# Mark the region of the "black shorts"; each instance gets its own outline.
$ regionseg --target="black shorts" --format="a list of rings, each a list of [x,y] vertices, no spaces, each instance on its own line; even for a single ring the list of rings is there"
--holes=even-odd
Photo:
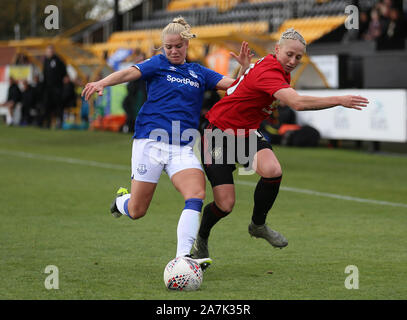
[[[236,162],[242,165],[246,168],[250,168],[255,154],[259,151],[266,148],[272,150],[272,146],[264,137],[261,133],[256,130],[248,137],[239,137],[235,135],[225,133],[210,123],[206,127],[202,136],[201,147],[201,158],[204,169],[212,187],[224,184],[234,184],[233,175],[233,171],[236,170]],[[216,142],[215,133],[222,134]]]

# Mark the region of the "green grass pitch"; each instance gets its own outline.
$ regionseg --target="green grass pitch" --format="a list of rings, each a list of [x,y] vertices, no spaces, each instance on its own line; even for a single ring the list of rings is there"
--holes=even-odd
[[[214,265],[205,273],[202,287],[197,292],[171,292],[165,289],[163,282],[163,268],[174,257],[176,249],[176,226],[183,204],[183,199],[172,186],[167,176],[163,173],[147,216],[134,222],[126,217],[115,219],[109,214],[109,207],[117,187],[130,185],[131,136],[117,133],[73,131],[51,131],[33,128],[9,128],[1,124],[0,132],[0,299],[204,299],[256,299],[268,300],[291,299],[407,299],[407,157],[375,155],[349,150],[314,148],[307,149],[274,147],[283,169],[282,189],[268,218],[269,225],[284,234],[290,244],[282,250],[272,248],[263,240],[250,237],[246,229],[251,217],[253,190],[258,176],[235,176],[237,200],[234,212],[213,229],[209,245]],[[58,266],[60,289],[46,289],[44,283],[48,275],[44,271],[48,265]],[[347,289],[345,267],[355,265],[359,273],[359,289]],[[212,200],[211,189],[207,186],[207,202]]]

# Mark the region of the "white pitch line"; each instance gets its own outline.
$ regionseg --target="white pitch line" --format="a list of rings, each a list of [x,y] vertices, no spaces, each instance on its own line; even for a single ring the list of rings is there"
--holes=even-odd
[[[32,159],[45,160],[73,164],[83,165],[107,169],[123,170],[130,171],[130,165],[119,165],[88,160],[64,157],[43,155],[18,151],[0,150],[0,154],[15,156]],[[332,198],[342,200],[388,206],[407,208],[407,204],[370,199],[348,196],[305,189],[281,186],[279,190],[285,191],[306,194],[316,196]],[[255,187],[257,183],[243,180],[235,180],[235,184]]]
[[[71,164],[76,164],[89,166],[102,168],[109,169],[126,170],[130,170],[130,166],[112,164],[108,163],[99,162],[91,160],[85,160],[73,158],[66,157],[52,156],[37,154],[30,153],[17,151],[0,150],[0,154],[23,157],[24,158],[29,158],[33,159],[53,161]]]
[[[373,204],[383,205],[390,206],[407,208],[407,204],[384,201],[371,199],[361,198],[329,193],[316,191],[312,190],[280,186],[280,190],[311,195],[323,197],[333,198],[341,200],[353,201],[358,202]],[[247,181],[235,180],[235,183],[240,185],[255,186],[257,183]]]

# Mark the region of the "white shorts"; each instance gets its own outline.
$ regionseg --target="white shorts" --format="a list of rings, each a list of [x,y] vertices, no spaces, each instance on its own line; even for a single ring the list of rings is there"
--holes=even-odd
[[[165,170],[170,178],[177,172],[187,169],[195,168],[203,171],[200,163],[193,151],[192,147],[186,146],[173,145],[150,139],[134,139],[132,149],[132,174],[131,178],[138,181],[157,183],[163,170]]]

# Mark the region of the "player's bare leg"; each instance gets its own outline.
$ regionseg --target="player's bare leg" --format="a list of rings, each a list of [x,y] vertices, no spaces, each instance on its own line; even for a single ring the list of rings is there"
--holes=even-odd
[[[155,191],[157,184],[148,182],[138,181],[133,179],[131,183],[131,193],[129,194],[125,188],[120,188],[117,192],[117,197],[112,205],[111,210],[112,215],[116,217],[120,217],[122,215],[126,215],[133,219],[137,219],[143,217],[146,213],[148,209]]]
[[[173,175],[171,179],[172,182],[177,191],[181,193],[185,200],[192,198],[198,198],[203,200],[205,197],[205,177],[203,171],[198,169],[192,168],[190,169],[186,169],[178,172]]]

